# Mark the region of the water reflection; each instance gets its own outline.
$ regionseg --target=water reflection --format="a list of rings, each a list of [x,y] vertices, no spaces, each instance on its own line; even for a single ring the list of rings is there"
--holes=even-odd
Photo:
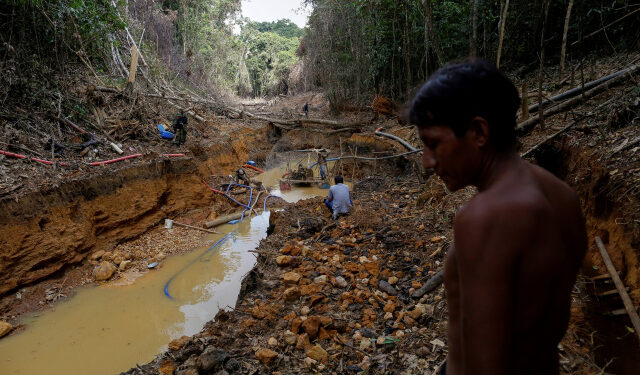
[[[255,255],[247,251],[256,248],[260,240],[265,238],[269,212],[233,226],[225,225],[219,229],[222,234],[236,230],[234,237],[221,245],[220,251],[201,258],[178,275],[170,287],[175,300],[171,300],[164,295],[163,288],[167,280],[209,248],[202,248],[185,255],[168,258],[159,270],[150,272],[130,286],[103,286],[81,289],[74,298],[57,305],[54,310],[43,313],[39,317],[27,316],[22,321],[27,327],[25,332],[0,340],[0,374],[112,374],[127,370],[136,364],[148,362],[172,340],[183,335],[192,335],[200,331],[206,322],[212,319],[220,308],[235,305],[242,278],[255,265]],[[220,239],[223,235],[210,236],[211,244]]]

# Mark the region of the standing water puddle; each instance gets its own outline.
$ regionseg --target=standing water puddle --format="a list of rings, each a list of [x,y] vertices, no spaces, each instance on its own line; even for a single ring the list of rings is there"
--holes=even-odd
[[[235,305],[243,277],[251,270],[255,263],[255,256],[251,252],[266,235],[269,213],[265,213],[237,224],[218,227],[219,234],[208,236],[211,246],[229,233],[234,232],[215,249],[202,256],[210,247],[199,248],[187,254],[166,259],[158,270],[154,270],[137,279],[134,284],[125,286],[107,285],[79,289],[74,297],[58,304],[52,310],[23,318],[20,323],[27,325],[24,332],[0,340],[0,374],[116,374],[142,363],[150,362],[173,339],[199,332],[207,321],[211,321],[220,308]],[[298,188],[283,193],[278,190],[278,180],[284,172],[280,167],[266,172],[260,178],[266,186],[272,187],[271,194],[280,196],[289,202],[320,195],[326,195],[327,191],[316,187]],[[175,275],[167,289],[173,300],[166,297],[164,290],[168,280]]]

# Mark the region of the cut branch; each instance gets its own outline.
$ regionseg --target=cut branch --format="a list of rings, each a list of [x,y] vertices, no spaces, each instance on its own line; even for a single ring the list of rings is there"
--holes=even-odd
[[[618,274],[600,237],[596,236],[595,241],[608,271],[619,293],[636,333],[640,341],[640,318],[637,313],[623,283]]]

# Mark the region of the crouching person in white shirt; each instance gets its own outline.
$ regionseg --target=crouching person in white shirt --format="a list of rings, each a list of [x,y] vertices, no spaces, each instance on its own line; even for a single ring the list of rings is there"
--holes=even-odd
[[[336,219],[339,215],[348,213],[353,204],[350,193],[349,187],[343,183],[343,177],[338,174],[335,178],[335,185],[331,186],[329,192],[328,196],[324,201],[326,205],[332,213],[334,219]]]

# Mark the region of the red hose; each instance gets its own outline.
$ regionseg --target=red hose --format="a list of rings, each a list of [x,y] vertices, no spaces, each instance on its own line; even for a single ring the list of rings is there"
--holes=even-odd
[[[142,154],[133,154],[135,155],[131,155],[119,158],[109,160],[98,162],[89,163],[89,165],[94,166],[104,165],[113,163],[137,157],[142,156]]]
[[[210,190],[216,193],[223,195],[225,195],[225,193],[219,190],[215,189],[211,187],[203,180],[202,179],[203,184]]]
[[[0,150],[0,154],[3,154],[8,156],[15,157],[20,159],[24,159],[27,157],[24,155],[18,154],[5,151]]]
[[[2,154],[13,157],[21,159],[25,159],[28,157],[24,155],[23,155],[0,150],[0,154]],[[50,161],[45,160],[36,158],[30,158],[30,160],[38,162],[49,165],[53,165],[54,163]],[[68,166],[68,164],[60,162],[61,163],[57,163],[58,165],[63,166]]]
[[[244,165],[243,166],[243,167],[250,168],[255,170],[261,173],[265,173],[264,171],[256,167],[251,165],[246,164]]]
[[[31,158],[32,161],[34,161],[49,165],[53,165],[54,163],[50,161],[40,159],[36,158]],[[68,166],[68,164],[63,162],[58,162],[57,165],[64,166]]]

